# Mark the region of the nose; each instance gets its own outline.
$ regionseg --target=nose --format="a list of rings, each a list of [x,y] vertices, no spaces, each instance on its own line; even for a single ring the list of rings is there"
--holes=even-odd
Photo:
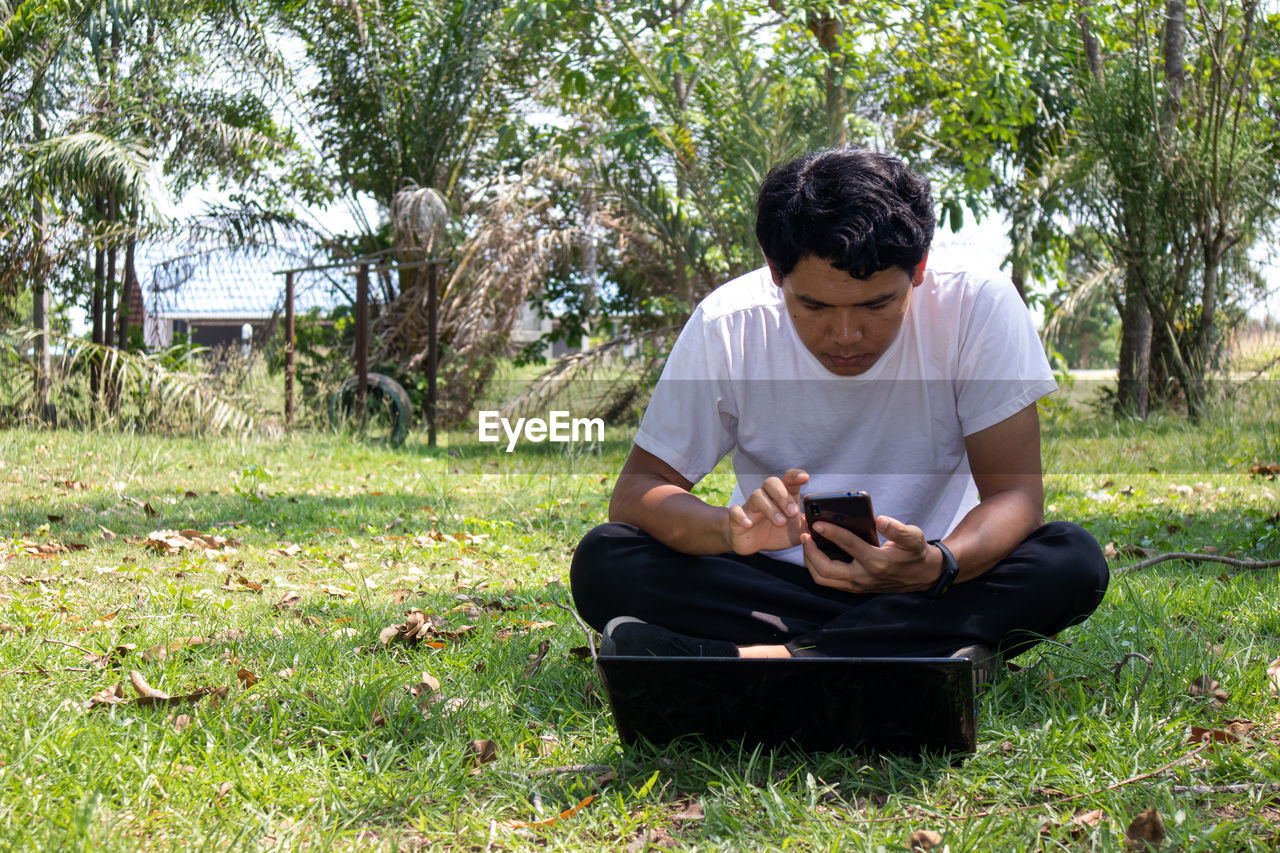
[[[857,344],[863,337],[862,327],[857,314],[854,310],[846,308],[835,312],[831,333],[832,342],[842,345]]]

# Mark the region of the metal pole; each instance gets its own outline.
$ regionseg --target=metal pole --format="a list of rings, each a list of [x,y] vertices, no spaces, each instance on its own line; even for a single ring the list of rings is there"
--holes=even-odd
[[[356,337],[355,345],[356,349],[357,392],[355,401],[357,417],[363,426],[367,412],[366,406],[368,386],[368,336],[369,314],[369,264],[365,263],[360,266],[357,276]]]
[[[294,273],[289,271],[286,275],[285,311],[285,420],[286,430],[292,431],[294,419],[295,348],[295,286]]]
[[[430,447],[436,447],[437,443],[437,351],[438,335],[437,276],[438,266],[433,263],[428,266],[428,323],[429,335],[427,365],[428,381],[427,409],[429,433],[428,438]]]

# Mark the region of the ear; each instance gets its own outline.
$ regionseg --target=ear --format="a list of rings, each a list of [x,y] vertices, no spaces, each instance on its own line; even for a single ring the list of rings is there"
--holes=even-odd
[[[925,256],[913,272],[911,284],[912,287],[917,287],[922,284],[928,259],[927,253]]]
[[[784,283],[784,277],[774,262],[766,258],[766,262],[768,266],[772,280],[776,286],[783,287]]]

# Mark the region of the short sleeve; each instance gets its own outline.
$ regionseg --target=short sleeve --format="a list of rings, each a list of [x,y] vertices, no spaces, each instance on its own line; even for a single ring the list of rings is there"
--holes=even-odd
[[[649,402],[634,441],[636,445],[664,461],[693,484],[705,477],[736,444],[738,417],[726,371],[727,360],[724,346],[700,307],[695,311],[677,339]]]
[[[1057,386],[1030,314],[1012,284],[1006,280],[992,279],[977,286],[974,298],[966,304],[961,318],[956,392],[957,411],[964,436],[968,436],[1002,421],[1055,390]]]

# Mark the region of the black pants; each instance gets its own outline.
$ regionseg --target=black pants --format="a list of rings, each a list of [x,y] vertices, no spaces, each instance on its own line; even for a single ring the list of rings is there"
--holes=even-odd
[[[691,556],[673,550],[629,524],[611,523],[594,528],[578,545],[571,566],[572,593],[581,616],[599,631],[614,616],[629,615],[694,637],[725,640],[740,644],[785,644],[796,656],[945,656],[966,645],[980,643],[1001,651],[1007,659],[1089,616],[1101,602],[1108,584],[1108,567],[1097,542],[1079,525],[1056,521],[1037,529],[1002,562],[977,578],[956,585],[937,601],[925,593],[853,594],[816,585],[806,568],[760,555]]]

